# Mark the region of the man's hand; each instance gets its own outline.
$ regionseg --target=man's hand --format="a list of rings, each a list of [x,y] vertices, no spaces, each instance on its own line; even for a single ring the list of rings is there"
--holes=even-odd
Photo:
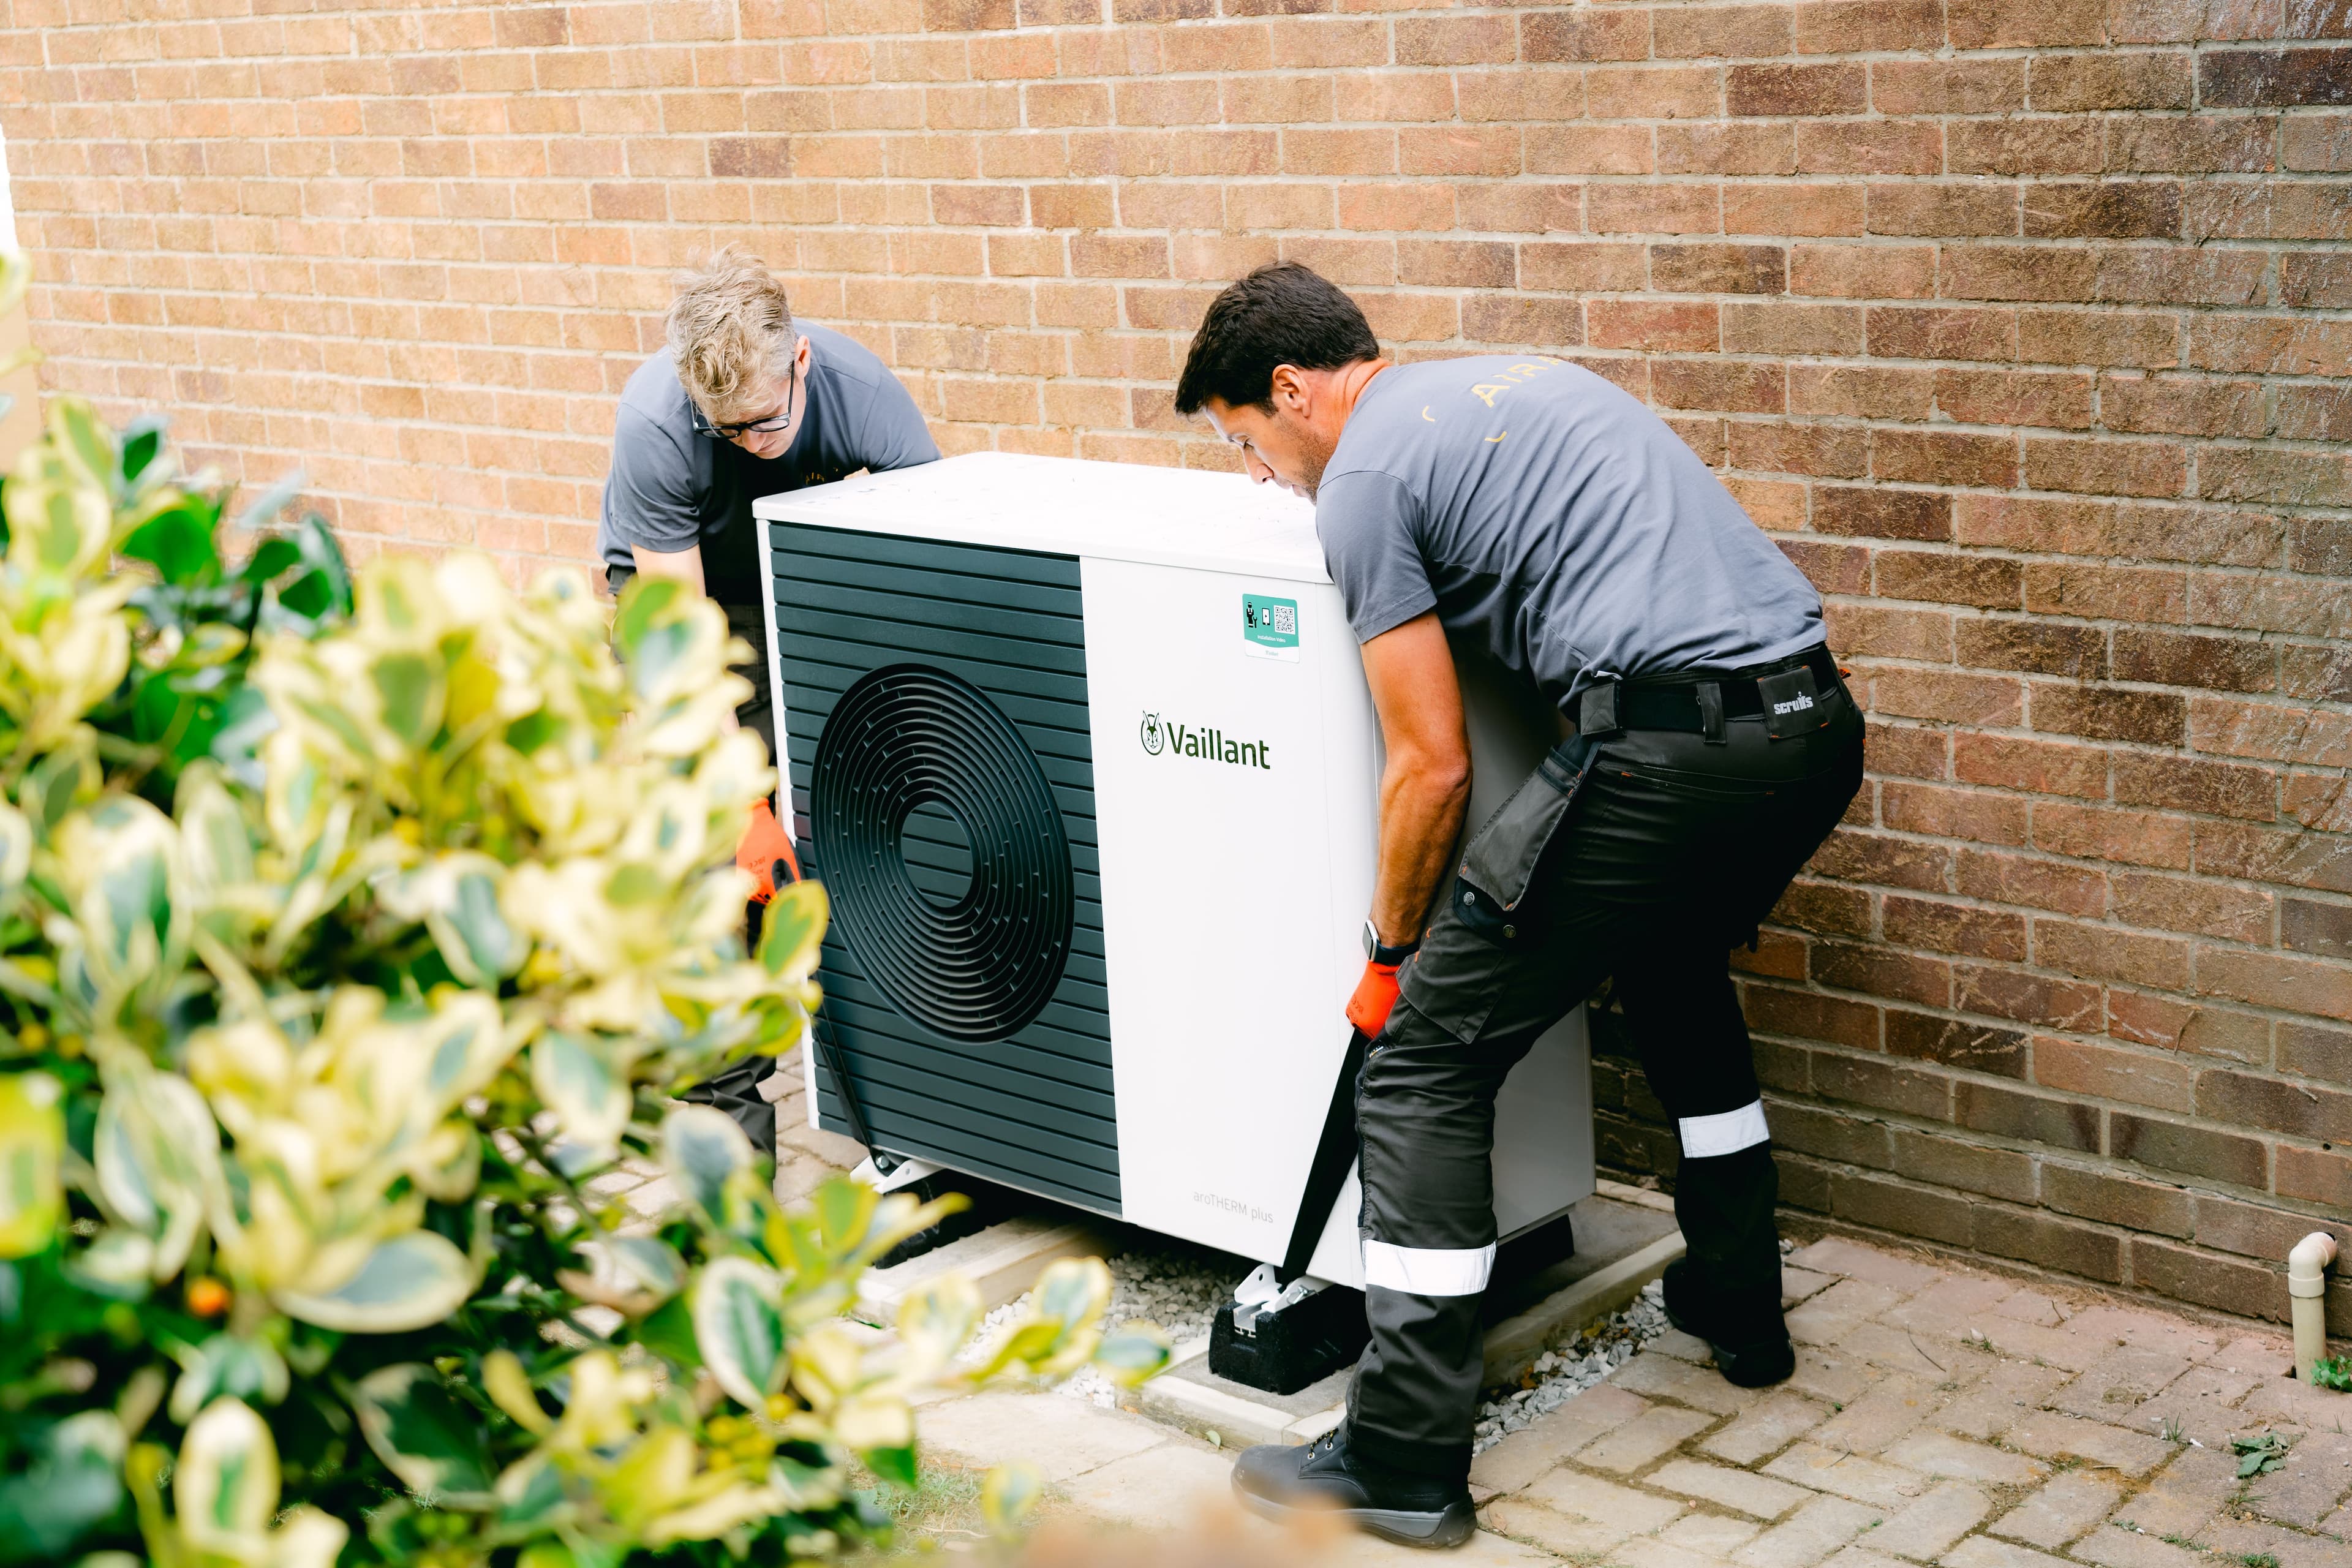
[[[800,873],[792,840],[775,817],[769,801],[761,798],[751,810],[749,824],[740,842],[735,859],[737,866],[751,874],[755,882],[752,901],[763,905],[772,899],[781,882],[799,880]]]
[[[1351,1025],[1369,1037],[1378,1037],[1400,996],[1399,974],[1401,966],[1368,961],[1365,970],[1344,1011]]]
[[[1437,616],[1431,611],[1363,644],[1363,662],[1384,739],[1387,759],[1382,780],[1378,866],[1370,916],[1381,942],[1397,946],[1417,940],[1458,836],[1469,795],[1470,762],[1460,690],[1452,654]]]

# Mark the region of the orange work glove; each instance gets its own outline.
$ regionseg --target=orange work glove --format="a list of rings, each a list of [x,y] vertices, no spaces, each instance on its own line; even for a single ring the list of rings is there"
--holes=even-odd
[[[781,883],[801,879],[792,839],[776,819],[770,802],[763,798],[751,809],[749,824],[739,844],[734,863],[752,876],[755,885],[751,901],[763,905],[771,900]]]
[[[1378,1037],[1400,995],[1398,977],[1401,966],[1368,961],[1363,973],[1344,1012],[1351,1025],[1369,1037]]]

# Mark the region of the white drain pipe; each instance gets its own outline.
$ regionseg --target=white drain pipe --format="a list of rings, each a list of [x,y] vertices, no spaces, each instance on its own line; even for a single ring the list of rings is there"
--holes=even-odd
[[[2294,1340],[2294,1376],[2308,1384],[2313,1363],[2326,1354],[2325,1311],[2326,1271],[2337,1257],[2337,1242],[2330,1233],[2314,1231],[2295,1245],[2288,1257],[2288,1281]]]

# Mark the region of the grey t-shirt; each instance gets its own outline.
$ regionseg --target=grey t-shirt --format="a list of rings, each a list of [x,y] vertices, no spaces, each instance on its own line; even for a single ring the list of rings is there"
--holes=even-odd
[[[634,571],[632,545],[667,554],[699,545],[707,591],[719,604],[758,604],[761,565],[751,505],[760,497],[839,479],[862,468],[881,471],[936,461],[940,454],[909,394],[874,353],[838,331],[806,322],[796,324],[811,342],[811,362],[802,390],[808,410],[792,445],[779,458],[760,459],[723,438],[698,433],[698,419],[667,350],[648,360],[629,377],[620,404],[596,542],[606,566]]]
[[[1820,596],[1684,442],[1637,400],[1590,371],[1550,357],[1480,356],[1389,367],[1364,386],[1318,489],[1317,531],[1357,637],[1365,641],[1434,608],[1451,640],[1529,677],[1552,702],[1562,703],[1598,677],[1738,667],[1790,656],[1823,640]]]

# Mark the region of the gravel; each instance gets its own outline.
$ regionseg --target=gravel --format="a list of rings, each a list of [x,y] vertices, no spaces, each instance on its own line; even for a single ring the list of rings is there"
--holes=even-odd
[[[1662,1282],[1653,1279],[1629,1306],[1579,1331],[1576,1334],[1539,1357],[1522,1381],[1521,1386],[1481,1405],[1474,1436],[1474,1454],[1483,1451],[1510,1433],[1519,1430],[1602,1380],[1669,1328],[1664,1309]],[[1779,1246],[1784,1258],[1794,1250],[1794,1244],[1784,1239]]]
[[[1629,1306],[1583,1328],[1561,1344],[1539,1356],[1517,1390],[1481,1405],[1473,1441],[1474,1455],[1548,1414],[1574,1395],[1600,1383],[1669,1327],[1662,1303],[1662,1286],[1653,1280]]]

